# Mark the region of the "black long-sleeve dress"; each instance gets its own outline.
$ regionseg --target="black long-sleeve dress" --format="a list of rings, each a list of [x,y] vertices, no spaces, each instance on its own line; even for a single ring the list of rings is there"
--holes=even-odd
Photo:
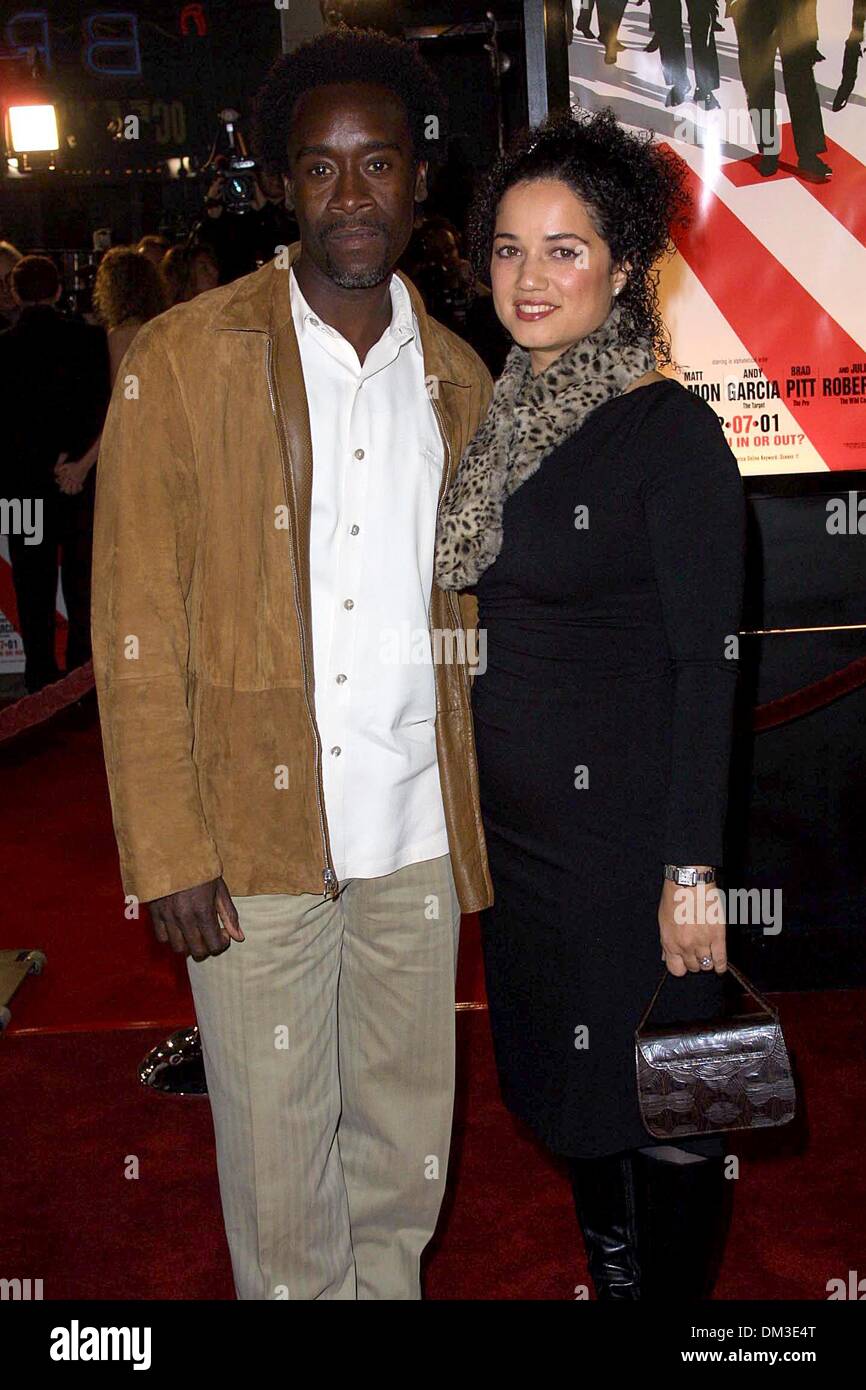
[[[634,1031],[663,970],[657,918],[664,862],[720,865],[737,667],[732,639],[738,631],[743,582],[744,498],[738,469],[713,410],[672,380],[645,385],[600,405],[505,503],[501,555],[478,581],[479,625],[486,633],[486,670],[474,680],[473,699],[483,815],[496,902],[481,918],[486,978],[494,1045],[504,1101],[556,1152],[575,1157],[599,1156],[653,1143],[639,1117],[634,1070]],[[698,1019],[719,1012],[722,979],[708,972],[667,980],[652,1019]],[[713,1138],[688,1141],[697,1151],[714,1152]]]

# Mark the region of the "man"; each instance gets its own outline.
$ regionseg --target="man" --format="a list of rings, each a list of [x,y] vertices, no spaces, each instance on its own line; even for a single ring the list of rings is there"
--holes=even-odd
[[[836,112],[845,108],[856,83],[866,24],[866,0],[853,0],[851,29],[844,48],[842,77],[833,101],[832,109]]]
[[[715,30],[718,13],[717,0],[685,0],[695,72],[694,101],[708,110],[719,109],[719,102],[715,96],[720,84],[719,64],[715,38]],[[670,107],[681,104],[689,99],[689,83],[682,18],[682,0],[650,0],[652,24],[660,53],[664,77],[669,89],[666,105]]]
[[[626,7],[627,0],[597,0],[597,11],[599,31],[599,40],[605,47],[605,64],[614,65],[617,59],[617,54],[626,48],[619,39],[619,33]]]
[[[373,34],[329,33],[277,61],[259,98],[257,143],[265,166],[282,173],[298,219],[301,243],[258,270],[142,327],[120,371],[103,438],[97,516],[95,661],[112,803],[126,891],[149,903],[158,939],[187,954],[214,1117],[222,1202],[239,1298],[417,1299],[420,1256],[435,1227],[445,1182],[453,1099],[455,961],[460,910],[482,909],[492,898],[479,811],[465,661],[431,661],[430,631],[464,633],[458,608],[431,580],[438,501],[490,398],[490,377],[471,349],[428,317],[413,286],[391,273],[411,234],[415,201],[426,194],[427,141],[442,113],[432,76],[408,46]]]
[[[62,486],[65,459],[78,459],[99,434],[109,394],[108,345],[103,331],[82,321],[63,317],[56,306],[63,290],[58,272],[50,257],[29,254],[16,260],[10,273],[10,294],[19,311],[16,322],[0,334],[0,417],[3,421],[3,441],[0,447],[0,496],[19,505],[22,524],[14,526],[8,538],[20,633],[25,653],[25,687],[32,694],[58,679],[61,673],[56,662],[56,599],[59,574],[67,613],[66,668],[68,672],[90,660],[90,580],[93,515],[93,478],[73,495]]]
[[[211,247],[220,268],[220,283],[225,284],[254,269],[274,255],[276,246],[287,244],[297,239],[297,226],[285,206],[285,190],[280,181],[278,197],[271,192],[267,178],[257,170],[252,174],[252,204],[240,215],[226,207],[225,192],[229,174],[227,157],[221,154],[215,162],[216,172],[206,194],[206,214],[198,221],[195,239]]]
[[[781,55],[782,70],[798,161],[797,174],[807,181],[823,185],[832,177],[832,168],[818,156],[827,149],[814,71],[817,52],[816,0],[727,0],[727,15],[733,17],[737,34],[740,68],[760,156],[758,167],[762,176],[771,177],[777,172],[781,146],[775,102],[776,95],[774,66],[777,52]]]

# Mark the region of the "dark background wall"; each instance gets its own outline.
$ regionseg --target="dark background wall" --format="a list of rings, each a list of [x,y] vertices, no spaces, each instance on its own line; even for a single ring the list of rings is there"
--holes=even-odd
[[[26,246],[90,249],[94,227],[110,226],[114,243],[129,241],[169,220],[180,230],[198,214],[203,190],[195,171],[205,162],[218,129],[217,112],[228,105],[248,117],[254,93],[281,48],[281,13],[270,0],[201,0],[199,7],[165,0],[132,0],[111,9],[127,18],[108,23],[97,0],[44,0],[31,6],[0,0],[0,97],[21,82],[22,67],[14,46],[38,44],[45,69],[40,82],[57,105],[62,138],[55,169],[16,180],[0,174],[0,235]],[[345,10],[415,40],[445,86],[451,113],[452,144],[449,162],[432,189],[437,208],[461,226],[473,178],[497,153],[500,120],[506,137],[527,119],[520,0],[464,0],[460,3],[381,3]],[[109,124],[129,114],[139,115],[141,136],[135,140],[117,139]],[[499,27],[501,82],[494,79],[488,11],[495,14]],[[169,177],[165,161],[186,157],[193,176]],[[205,32],[200,34],[191,14],[197,9]],[[41,18],[14,21],[25,9]],[[109,69],[140,68],[123,75]],[[305,7],[315,18],[319,5]]]
[[[731,953],[767,988],[855,987],[866,980],[866,685],[764,733],[741,732],[736,743],[729,818],[729,883],[782,892],[782,928],[778,934],[767,934],[759,923],[731,929]],[[743,629],[763,633],[741,638],[740,724],[744,730],[752,721],[752,711],[832,675],[866,654],[866,473],[857,471],[746,479],[749,502],[748,575]],[[828,528],[828,501],[841,498],[854,519],[861,504],[860,528],[834,535]]]

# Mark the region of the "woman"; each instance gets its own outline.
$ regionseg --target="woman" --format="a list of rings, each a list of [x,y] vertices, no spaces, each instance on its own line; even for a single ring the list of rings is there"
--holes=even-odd
[[[161,262],[160,271],[169,307],[194,299],[199,294],[218,286],[220,277],[218,263],[212,250],[204,244],[184,244],[174,246],[168,251]]]
[[[634,1032],[666,965],[670,974],[652,1020],[710,1018],[719,1012],[725,963],[725,927],[703,924],[718,914],[717,888],[680,888],[664,874],[686,868],[708,878],[721,861],[743,566],[744,503],[737,466],[711,408],[655,368],[670,357],[657,303],[657,265],[688,205],[675,156],[624,130],[608,112],[545,126],[498,163],[477,200],[472,219],[473,260],[489,267],[495,308],[514,341],[484,424],[465,454],[443,505],[437,544],[437,579],[444,587],[475,590],[487,646],[487,670],[474,681],[473,698],[483,814],[496,902],[482,922],[490,1015],[503,1098],[555,1153],[567,1156],[594,1284],[599,1298],[700,1297],[707,1291],[724,1187],[720,1135],[671,1146],[655,1145],[640,1121],[635,1082]]]
[[[95,278],[93,294],[93,306],[99,320],[106,329],[109,354],[110,385],[113,386],[121,361],[140,327],[151,318],[163,311],[166,306],[159,274],[149,259],[130,246],[120,246],[109,249],[101,259]],[[101,438],[101,432],[85,454],[76,462],[59,461],[55,473],[60,490],[68,495],[81,492],[97,459]]]

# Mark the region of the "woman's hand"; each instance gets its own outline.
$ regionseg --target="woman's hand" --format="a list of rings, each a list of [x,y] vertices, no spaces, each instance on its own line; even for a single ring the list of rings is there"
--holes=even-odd
[[[55,467],[55,477],[60,491],[68,496],[81,492],[90,469],[89,463],[83,459],[75,463],[61,462]]]
[[[713,970],[722,974],[727,968],[724,902],[717,886],[702,884],[692,887],[683,887],[665,878],[660,901],[658,916],[663,959],[670,973],[678,977],[687,973]],[[702,965],[701,961],[710,958],[713,964]]]

